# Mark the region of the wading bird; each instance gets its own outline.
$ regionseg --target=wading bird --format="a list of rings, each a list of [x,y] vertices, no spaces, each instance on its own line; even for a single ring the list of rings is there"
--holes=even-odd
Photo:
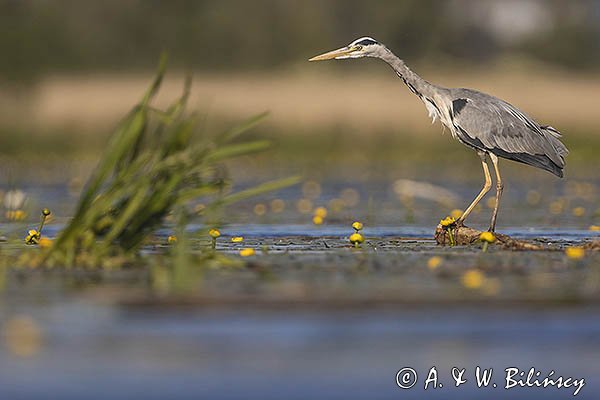
[[[568,154],[568,150],[560,140],[561,134],[551,126],[542,126],[517,108],[502,100],[487,94],[475,90],[460,88],[446,88],[431,84],[409,69],[403,61],[395,55],[384,45],[369,37],[363,37],[354,41],[347,46],[313,57],[308,61],[317,61],[333,59],[350,59],[366,57],[378,58],[389,64],[410,90],[422,100],[434,122],[438,119],[449,129],[453,137],[468,147],[476,151],[481,160],[486,181],[481,191],[467,208],[456,223],[460,226],[479,202],[492,187],[492,181],[486,159],[491,159],[496,175],[496,196],[489,231],[494,232],[500,199],[504,188],[498,165],[499,157],[527,164],[550,172],[562,178],[565,164],[564,157]]]

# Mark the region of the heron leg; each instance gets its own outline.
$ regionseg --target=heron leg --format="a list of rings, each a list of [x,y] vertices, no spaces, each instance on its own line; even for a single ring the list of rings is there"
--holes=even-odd
[[[482,152],[477,152],[481,159],[482,165],[484,171],[485,181],[483,188],[473,201],[467,208],[457,222],[458,225],[461,226],[467,217],[476,206],[479,202],[489,191],[491,187],[492,182],[488,166],[485,160],[486,154]]]
[[[495,229],[497,216],[500,201],[503,191],[504,187],[502,179],[500,173],[498,165],[498,157],[490,152],[490,158],[493,164],[496,176],[497,183],[496,190],[496,195],[495,204],[491,220],[489,231],[494,233]]]

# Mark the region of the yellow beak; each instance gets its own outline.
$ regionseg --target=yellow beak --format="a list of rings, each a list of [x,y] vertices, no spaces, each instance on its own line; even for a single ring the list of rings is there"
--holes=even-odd
[[[340,57],[346,57],[355,50],[353,47],[345,47],[335,50],[310,58],[309,61],[320,61],[334,59]]]

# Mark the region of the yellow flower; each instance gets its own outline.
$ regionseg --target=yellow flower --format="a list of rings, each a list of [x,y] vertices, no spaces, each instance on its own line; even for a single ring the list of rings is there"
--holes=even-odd
[[[46,249],[51,247],[53,242],[52,241],[51,239],[44,237],[43,237],[39,239],[38,246],[43,249]]]
[[[436,269],[442,264],[443,260],[441,257],[437,256],[434,256],[429,259],[427,264],[429,269],[434,270]]]
[[[315,207],[314,214],[316,216],[318,216],[325,219],[328,214],[328,212],[326,208],[321,206],[316,208]]]
[[[350,235],[349,239],[352,244],[359,244],[364,242],[364,237],[359,233],[352,233],[354,234]]]
[[[29,229],[28,234],[25,238],[25,243],[30,245],[34,244],[38,244],[41,235],[40,234],[37,230],[30,230]]]
[[[568,258],[574,260],[579,260],[585,257],[585,252],[584,248],[577,246],[570,246],[565,249],[565,253]]]
[[[572,212],[573,216],[577,217],[581,217],[584,216],[586,211],[584,207],[576,207],[572,209]]]
[[[327,209],[324,207],[317,207],[314,211],[314,215],[319,217],[324,218],[327,216]]]
[[[598,225],[591,225],[588,229],[591,231],[600,231],[600,226]]]
[[[169,244],[176,243],[177,241],[177,237],[173,235],[169,235],[171,236],[168,236],[167,241]]]
[[[363,224],[360,222],[358,221],[354,221],[352,225],[352,228],[356,230],[357,232],[363,229]]]
[[[479,237],[479,239],[480,241],[489,243],[493,243],[496,239],[493,233],[486,231],[487,232],[482,232]]]
[[[214,239],[218,238],[221,235],[219,230],[214,228],[213,228],[209,230],[209,235]]]
[[[5,215],[6,219],[14,221],[20,221],[24,220],[27,216],[27,215],[23,210],[17,209],[19,210],[12,210],[6,211]]]
[[[444,227],[447,227],[454,224],[456,222],[455,218],[449,216],[444,219],[440,220],[440,224]]]
[[[48,216],[52,213],[51,212],[48,208],[44,208],[42,211],[43,216],[47,217]]]
[[[323,217],[318,215],[315,215],[312,220],[313,224],[317,225],[321,225],[323,222]]]
[[[231,238],[231,242],[235,243],[239,243],[243,242],[244,238],[240,236],[236,236]]]
[[[462,275],[461,281],[463,285],[467,288],[472,289],[477,289],[481,287],[484,283],[485,277],[483,273],[477,270],[469,270]]]
[[[245,248],[241,250],[240,249],[239,255],[243,257],[247,257],[255,255],[255,250],[252,248]]]
[[[459,209],[455,209],[450,212],[450,216],[455,219],[457,219],[461,217],[463,213],[463,211]]]

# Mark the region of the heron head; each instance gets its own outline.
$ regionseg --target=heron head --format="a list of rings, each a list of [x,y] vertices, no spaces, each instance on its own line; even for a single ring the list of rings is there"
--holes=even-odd
[[[346,59],[353,58],[372,57],[377,55],[379,51],[385,47],[373,38],[367,37],[363,37],[358,39],[357,39],[348,45],[344,47],[313,57],[308,61],[319,61],[333,59]]]

